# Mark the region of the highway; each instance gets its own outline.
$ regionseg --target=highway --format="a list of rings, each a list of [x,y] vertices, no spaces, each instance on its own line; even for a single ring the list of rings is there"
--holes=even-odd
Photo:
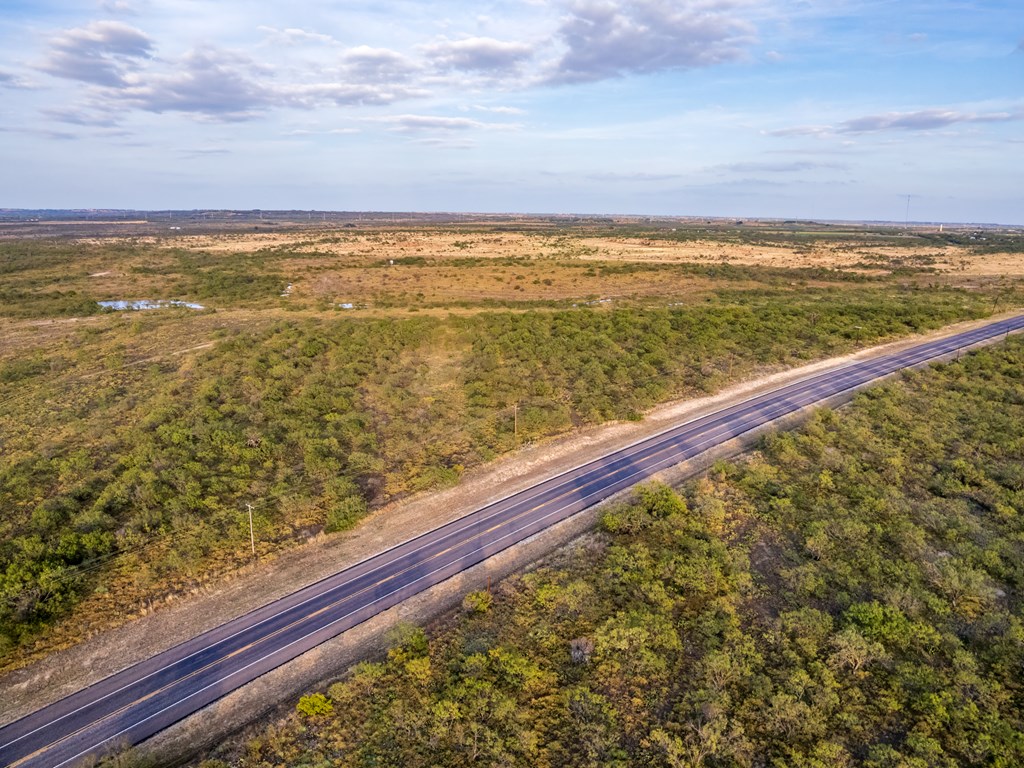
[[[0,766],[60,768],[73,766],[116,745],[137,744],[228,693],[381,612],[588,507],[663,470],[780,417],[908,367],[916,366],[970,345],[1024,329],[1023,315],[880,357],[835,367],[693,420],[554,477],[379,554],[126,669],[0,729]]]

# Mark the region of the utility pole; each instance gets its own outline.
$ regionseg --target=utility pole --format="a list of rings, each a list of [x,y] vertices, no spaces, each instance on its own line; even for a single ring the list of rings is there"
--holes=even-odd
[[[514,437],[517,438],[518,434],[518,401],[514,405]]]
[[[247,503],[249,525],[250,529],[250,535],[251,549],[253,557],[256,555],[253,522],[252,513],[252,504]]]

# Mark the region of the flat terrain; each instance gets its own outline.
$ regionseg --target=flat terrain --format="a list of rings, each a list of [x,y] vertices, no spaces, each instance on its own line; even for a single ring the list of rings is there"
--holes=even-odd
[[[351,219],[334,223],[185,223],[180,231],[150,222],[55,222],[5,226],[0,249],[0,500],[6,512],[0,522],[0,667],[11,669],[221,583],[250,562],[245,504],[254,504],[258,554],[263,559],[354,526],[375,509],[374,521],[404,498],[457,485],[465,472],[514,450],[611,421],[637,420],[659,403],[701,396],[730,384],[956,322],[984,317],[1019,303],[1020,235],[1011,231],[912,229],[618,220],[462,220],[447,223]],[[206,308],[102,312],[97,300],[180,300]]]
[[[62,765],[78,760],[112,739],[123,738],[132,743],[142,741],[225,694],[397,603],[666,468],[791,413],[891,373],[1024,328],[1022,315],[885,356],[830,370],[673,429],[641,443],[624,448],[401,545],[143,663],[0,731],[0,755],[24,765]]]
[[[786,233],[738,230],[725,238],[719,232],[697,231],[678,237],[678,228],[656,233],[656,237],[576,234],[563,235],[519,232],[454,233],[432,230],[394,230],[366,235],[356,233],[323,235],[309,238],[298,237],[293,233],[271,233],[183,236],[174,240],[174,247],[213,252],[247,252],[288,248],[310,254],[327,254],[345,259],[406,259],[418,257],[448,259],[468,255],[483,259],[532,258],[557,260],[568,257],[594,261],[619,261],[645,263],[727,263],[795,269],[820,268],[882,273],[894,267],[926,267],[942,274],[1000,275],[1017,276],[1024,274],[1024,262],[1010,253],[989,252],[975,247],[987,244],[992,234],[970,229],[944,238],[937,228],[896,236],[823,230]],[[156,244],[162,240],[150,237],[141,241]]]

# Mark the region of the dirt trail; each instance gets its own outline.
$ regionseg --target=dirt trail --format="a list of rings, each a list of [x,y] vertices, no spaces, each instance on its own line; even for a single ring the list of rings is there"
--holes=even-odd
[[[784,371],[766,372],[712,396],[666,403],[651,410],[641,422],[612,423],[575,432],[524,447],[487,465],[468,471],[458,486],[447,490],[422,494],[376,510],[349,533],[319,537],[310,543],[236,572],[195,596],[170,601],[155,612],[116,629],[105,631],[29,666],[0,676],[0,690],[4,691],[0,723],[5,724],[134,663],[394,545],[532,485],[542,479],[587,462],[616,449],[669,429],[674,425],[749,398],[761,392],[845,362],[874,357],[925,341],[983,325],[1016,312],[978,321],[962,323],[930,333]]]

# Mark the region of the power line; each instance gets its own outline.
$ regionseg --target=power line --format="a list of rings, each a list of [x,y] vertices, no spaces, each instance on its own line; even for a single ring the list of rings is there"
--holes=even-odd
[[[253,510],[267,509],[276,503],[278,505],[291,498],[302,498],[302,491],[312,490],[327,481],[306,474],[302,479],[286,479],[289,488],[277,492],[261,493],[258,500],[244,504],[249,514],[251,548],[255,556],[254,522],[252,516]],[[61,579],[82,576],[100,569],[118,558],[140,553],[168,543],[176,534],[172,531],[164,534],[149,535],[150,540],[128,549],[119,549],[88,561],[78,566],[67,566],[62,569]],[[675,370],[658,372],[642,377],[630,377],[629,385],[636,386],[655,382],[665,386],[668,391],[678,394],[680,385],[684,384],[682,378],[687,372],[687,367],[681,366]],[[513,408],[514,434],[518,436],[518,410],[521,403],[521,398],[512,405],[499,409],[495,415]],[[303,471],[303,466],[281,467],[281,470],[297,474]],[[227,510],[240,504],[237,500],[221,506],[221,510]],[[248,492],[231,494],[237,499],[253,492],[251,488]],[[729,354],[728,359],[733,360],[736,356]],[[263,482],[270,482],[273,478],[266,478]],[[23,594],[27,589],[16,594]]]

